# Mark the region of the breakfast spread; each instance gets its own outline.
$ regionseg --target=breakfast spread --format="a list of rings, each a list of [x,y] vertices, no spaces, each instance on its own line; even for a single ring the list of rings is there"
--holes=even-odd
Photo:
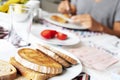
[[[63,53],[52,48],[49,48],[49,46],[44,46],[40,44],[37,45],[39,46],[35,49],[29,48],[23,48],[19,49],[17,55],[13,57],[11,57],[9,62],[19,71],[21,75],[25,77],[26,79],[33,80],[45,80],[58,75],[63,74],[64,70],[66,70],[66,68],[71,67],[73,66],[71,65],[77,65],[77,61],[73,58],[67,55],[66,55]],[[56,51],[53,51],[54,50]]]

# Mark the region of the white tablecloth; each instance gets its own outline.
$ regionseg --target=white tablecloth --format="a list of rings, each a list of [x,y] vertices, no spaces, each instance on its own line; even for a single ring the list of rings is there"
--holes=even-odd
[[[84,71],[90,75],[91,76],[91,80],[118,80],[116,79],[112,79],[113,75],[112,77],[111,72],[115,71],[113,70],[118,70],[120,73],[120,62],[118,62],[118,63],[114,65],[103,71],[99,71],[86,67],[83,68],[83,72]],[[0,59],[7,61],[9,61],[9,59],[10,57],[15,55],[17,50],[14,46],[11,46],[13,45],[6,40],[0,40]],[[89,42],[90,39],[92,42],[92,37],[88,36],[89,37],[84,37],[86,38],[82,37],[81,41],[82,39],[83,44],[87,45],[89,45],[85,43]],[[30,41],[30,42],[35,43],[41,42],[39,41],[40,40],[35,37],[31,35],[30,38],[31,36]],[[90,35],[90,34],[94,35],[94,33],[85,32],[85,33],[82,32],[79,34],[84,36],[85,35]],[[36,26],[39,27],[37,26],[41,27],[43,25],[37,24],[39,25],[34,25]],[[97,34],[96,32],[95,35]],[[101,39],[102,41],[102,38]]]
[[[111,78],[114,77],[110,74],[114,72],[113,71],[117,69],[119,71],[120,71],[119,66],[120,68],[120,62],[119,62],[114,65],[110,67],[103,71],[99,71],[86,67],[83,68],[83,72],[84,71],[90,75],[91,77],[91,79],[89,80],[116,80]],[[83,32],[85,33],[82,32],[82,34],[79,34],[83,36],[82,38],[81,36],[81,43],[76,45],[81,45],[82,46],[83,45],[88,46],[92,46],[94,43],[92,44],[91,42],[89,45],[89,41],[93,41],[91,40],[94,39],[94,42],[98,41],[97,37],[100,37],[99,38],[99,39],[101,42],[104,38],[105,36],[105,39],[108,39],[109,40],[111,38],[116,40],[113,41],[119,40],[119,39],[111,35],[105,35],[107,34],[99,35],[101,34],[95,33],[95,35],[92,31],[92,34],[92,36],[89,35],[91,34],[90,32]],[[107,48],[110,47],[109,45],[108,47],[106,46],[108,43],[106,45],[105,42],[106,43],[107,40],[106,40],[104,41],[103,42],[105,43],[102,44],[105,44],[105,45],[105,46],[101,46],[101,47],[105,47],[107,49],[111,49],[109,48]],[[34,37],[35,38],[31,38],[33,39],[35,43],[40,41]],[[34,27],[39,27],[39,25],[34,25]],[[90,36],[86,36],[84,37],[84,35],[88,35]],[[80,30],[79,32],[81,33]],[[41,25],[40,27],[42,27]],[[95,39],[96,37],[96,41]],[[115,57],[117,57],[116,55]],[[78,34],[78,31],[77,32]],[[119,58],[119,55],[118,56]],[[97,35],[98,34],[98,36]],[[111,48],[112,46],[113,47],[112,45]]]
[[[98,71],[85,67],[83,68],[83,72],[84,71],[90,75],[91,76],[91,80],[113,80],[115,79],[112,79],[111,72],[113,69],[119,69],[120,72],[119,66],[120,68],[120,63],[115,64],[117,65],[112,66],[109,68],[103,71]],[[10,57],[16,55],[17,51],[16,53],[17,50],[12,44],[5,40],[0,40],[0,59],[2,60],[9,61]],[[32,40],[34,44],[34,42],[39,42],[39,40],[38,40],[34,37],[33,36],[31,42]]]

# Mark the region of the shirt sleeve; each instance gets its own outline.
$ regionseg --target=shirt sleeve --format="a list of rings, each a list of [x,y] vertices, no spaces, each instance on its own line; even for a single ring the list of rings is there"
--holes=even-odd
[[[115,17],[115,21],[120,21],[120,1],[119,1],[116,11]]]

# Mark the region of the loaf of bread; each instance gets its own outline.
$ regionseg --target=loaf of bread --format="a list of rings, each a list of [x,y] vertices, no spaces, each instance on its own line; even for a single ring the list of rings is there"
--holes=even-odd
[[[23,80],[24,77],[27,78],[29,80],[45,80],[51,77],[55,76],[55,74],[46,74],[35,71],[31,69],[25,67],[18,62],[16,61],[14,57],[13,57],[10,59],[10,63],[16,67],[19,72],[20,72],[22,76],[24,76],[23,78],[20,79]],[[17,80],[18,80],[18,79],[17,78]]]
[[[36,50],[41,51],[45,54],[49,56],[62,65],[62,66],[66,68],[71,66],[71,64],[59,56],[55,53],[51,51],[48,49],[47,49],[41,45],[39,43],[38,45],[38,49]]]
[[[9,63],[5,61],[0,60],[0,80],[14,80],[16,78],[17,72],[17,71],[14,66],[13,66]]]
[[[62,65],[58,63],[48,56],[43,53],[39,51],[39,52],[33,49],[29,48],[22,48],[24,49],[20,49],[18,52],[18,54],[19,55],[15,56],[15,58],[19,63],[25,67],[26,67],[39,72],[49,74],[61,74],[63,70],[63,69]]]

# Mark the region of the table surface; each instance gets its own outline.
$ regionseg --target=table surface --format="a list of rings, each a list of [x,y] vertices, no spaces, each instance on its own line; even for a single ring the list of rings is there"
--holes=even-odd
[[[120,70],[119,68],[120,66],[120,62],[119,62],[115,64],[103,71],[98,71],[87,67],[83,66],[83,71],[90,75],[91,76],[91,80],[115,80],[113,79],[112,78],[111,72],[115,69],[116,69]],[[0,39],[0,56],[3,56],[1,57],[0,58],[0,59],[4,60],[9,61],[9,58],[7,58],[14,55],[13,51],[17,51],[17,49],[10,43],[6,40]],[[30,42],[32,43],[36,43],[40,42],[39,39],[38,39],[32,35],[30,35]],[[36,27],[40,26],[38,27],[43,27],[43,25],[39,24],[33,24],[33,26],[38,26]],[[83,45],[84,47],[84,43],[83,41]]]
[[[114,80],[114,79],[112,79],[112,75],[111,75],[112,71],[116,70],[117,69],[120,70],[119,67],[120,67],[120,62],[119,62],[110,67],[103,71],[94,70],[96,70],[83,66],[83,70],[85,72],[91,76],[91,80]],[[86,42],[84,42],[85,40],[87,40],[87,38],[85,38],[85,39],[83,38],[82,39],[84,39],[83,41],[82,40],[80,44],[77,44],[77,45],[86,46],[87,45]],[[37,37],[31,36],[33,40],[31,42],[36,43],[36,42],[40,42],[39,39],[36,38]],[[34,24],[34,26],[33,27],[44,27],[43,25],[40,25],[40,24]],[[34,42],[33,41],[34,40]],[[112,37],[112,36],[111,36]],[[89,38],[88,38],[89,39]]]

